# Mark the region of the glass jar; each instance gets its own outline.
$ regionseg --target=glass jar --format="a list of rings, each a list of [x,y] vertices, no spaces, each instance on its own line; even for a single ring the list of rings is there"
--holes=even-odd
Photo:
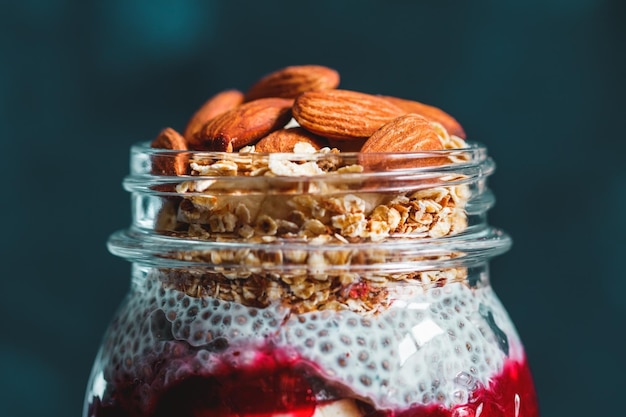
[[[470,142],[465,148],[418,153],[374,154],[315,152],[264,154],[242,151],[235,153],[159,150],[140,143],[131,151],[131,173],[123,183],[132,194],[132,227],[112,235],[108,244],[112,253],[132,261],[131,288],[106,333],[88,384],[84,417],[357,416],[427,416],[538,417],[536,397],[523,346],[506,311],[490,285],[488,260],[509,249],[510,237],[487,224],[486,213],[495,201],[485,182],[495,167],[484,146]]]

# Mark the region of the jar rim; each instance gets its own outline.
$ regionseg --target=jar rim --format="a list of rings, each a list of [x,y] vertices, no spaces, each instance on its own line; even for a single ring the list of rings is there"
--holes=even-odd
[[[475,163],[487,158],[487,148],[483,143],[475,141],[466,141],[464,147],[448,149],[399,152],[354,152],[350,151],[332,152],[330,148],[324,148],[326,151],[304,152],[266,152],[246,151],[245,148],[235,152],[229,152],[198,150],[177,150],[151,147],[149,141],[136,142],[131,147],[131,160],[141,156],[173,158],[177,156],[185,156],[200,160],[238,160],[242,158],[257,160],[281,160],[299,162],[316,161],[340,158],[359,161],[377,160],[392,161],[396,160],[411,161],[418,161],[422,159],[440,157],[461,157],[468,158],[468,163]],[[410,168],[427,172],[437,167],[459,164],[452,158],[448,164],[439,164],[435,166],[417,166]],[[131,165],[131,174],[133,168],[138,168],[138,165]]]

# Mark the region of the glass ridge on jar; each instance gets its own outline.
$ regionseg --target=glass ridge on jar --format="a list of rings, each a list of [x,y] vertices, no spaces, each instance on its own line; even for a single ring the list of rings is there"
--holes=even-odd
[[[141,143],[131,149],[131,172],[123,184],[132,195],[132,227],[110,236],[110,251],[133,262],[131,288],[105,335],[88,384],[84,417],[327,416],[433,416],[534,417],[539,415],[533,384],[521,341],[505,309],[490,285],[488,261],[510,248],[509,236],[487,224],[486,213],[495,201],[485,182],[495,167],[484,146],[469,142],[466,148],[416,153],[376,154],[313,152],[266,154],[242,151],[235,153],[160,150]],[[185,176],[167,175],[173,163],[189,167]],[[449,161],[435,166],[422,163],[431,157]]]

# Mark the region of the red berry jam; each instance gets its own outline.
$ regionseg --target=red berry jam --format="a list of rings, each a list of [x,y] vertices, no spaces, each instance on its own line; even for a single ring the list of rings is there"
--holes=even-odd
[[[155,395],[147,406],[138,403],[137,381],[127,381],[112,387],[107,399],[93,398],[89,413],[90,417],[292,417],[314,417],[316,407],[336,401],[348,394],[349,390],[330,383],[326,386],[323,380],[312,372],[313,367],[296,360],[289,363],[279,363],[264,357],[259,364],[246,370],[226,369],[218,375],[198,375],[175,381]],[[362,399],[354,398],[360,417],[538,417],[538,407],[530,371],[525,362],[507,361],[500,375],[495,376],[489,385],[476,389],[467,403],[449,408],[439,404],[418,405],[402,410],[379,410]]]

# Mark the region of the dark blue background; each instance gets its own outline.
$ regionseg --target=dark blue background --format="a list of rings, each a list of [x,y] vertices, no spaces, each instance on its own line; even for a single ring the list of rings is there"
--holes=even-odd
[[[585,416],[620,415],[625,384],[626,277],[621,256],[626,248],[626,148],[623,133],[625,108],[625,2],[619,0],[435,1],[219,1],[109,0],[105,2],[24,0],[0,5],[0,168],[2,172],[0,310],[3,331],[0,341],[0,416],[80,416],[85,385],[102,333],[129,285],[129,265],[106,252],[107,235],[129,224],[129,198],[119,184],[127,172],[129,144],[151,138],[165,125],[181,129],[198,104],[217,91],[233,87],[245,89],[261,75],[288,64],[326,64],[341,71],[343,88],[412,98],[442,107],[461,120],[470,138],[487,144],[499,168],[490,183],[499,201],[489,219],[514,237],[514,249],[492,262],[493,282],[524,339],[545,416]]]

